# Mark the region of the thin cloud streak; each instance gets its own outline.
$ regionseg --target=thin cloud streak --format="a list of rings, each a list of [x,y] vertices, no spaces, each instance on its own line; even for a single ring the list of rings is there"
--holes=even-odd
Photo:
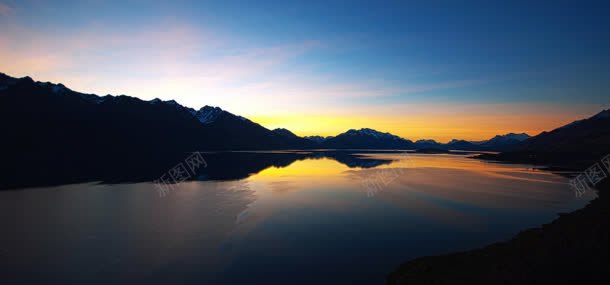
[[[277,106],[321,106],[352,98],[373,98],[455,88],[481,83],[479,80],[461,80],[412,85],[381,80],[353,81],[339,81],[331,74],[321,74],[315,70],[296,71],[294,60],[312,51],[326,48],[323,42],[316,40],[265,46],[248,45],[210,31],[203,31],[187,24],[174,21],[143,29],[114,30],[98,25],[87,25],[75,31],[52,35],[13,25],[6,28],[0,48],[0,60],[8,63],[6,72],[21,76],[29,75],[42,80],[61,82],[81,91],[102,94],[126,94],[146,99],[158,97],[164,99],[175,99],[192,107],[198,107],[208,104],[217,105],[238,111],[246,111],[244,106],[261,106],[260,101],[273,102],[271,109]]]
[[[302,54],[319,47],[321,43],[317,41],[306,41],[298,43],[272,46],[247,46],[236,48],[224,39],[219,39],[212,33],[206,33],[184,24],[164,24],[156,27],[119,33],[97,26],[87,27],[77,32],[51,35],[14,25],[2,28],[4,32],[0,42],[0,60],[7,63],[5,72],[19,76],[29,75],[38,79],[62,82],[84,92],[126,94],[143,98],[159,97],[167,99],[171,96],[180,100],[182,96],[193,99],[197,96],[200,100],[185,100],[196,106],[205,104],[206,97],[219,96],[231,91],[232,86],[239,86],[240,82],[263,76],[269,71]]]
[[[354,73],[339,60],[335,60],[336,49],[328,39],[293,40],[271,44],[248,40],[205,26],[198,26],[175,20],[162,20],[154,24],[136,25],[121,28],[90,23],[53,33],[22,26],[15,22],[0,27],[0,61],[4,63],[2,72],[17,76],[29,75],[38,80],[64,83],[74,90],[102,95],[109,94],[125,94],[148,100],[158,97],[165,100],[174,99],[186,106],[197,108],[207,105],[214,105],[255,120],[268,127],[286,127],[300,134],[334,135],[349,128],[372,127],[394,132],[411,138],[427,136],[443,140],[447,138],[486,138],[488,133],[506,130],[535,132],[549,129],[552,123],[565,122],[570,115],[582,114],[561,106],[557,108],[544,108],[537,105],[512,103],[505,105],[484,104],[486,99],[474,104],[462,102],[459,91],[449,99],[439,93],[518,79],[532,74],[495,74],[482,78],[450,72],[451,66],[440,66],[431,74],[423,75],[411,69],[409,76],[384,76],[387,66],[369,65],[372,69]],[[532,119],[535,126],[510,121],[515,116]],[[333,60],[325,61],[330,49]]]

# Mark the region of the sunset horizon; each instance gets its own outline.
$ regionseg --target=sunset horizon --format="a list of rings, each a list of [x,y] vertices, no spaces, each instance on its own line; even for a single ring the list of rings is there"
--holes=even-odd
[[[521,12],[515,6],[484,3],[444,3],[442,9],[431,3],[399,3],[380,5],[373,13],[362,6],[339,2],[307,4],[296,2],[261,2],[251,11],[234,2],[230,4],[187,2],[181,4],[133,2],[120,9],[109,2],[57,2],[1,1],[0,6],[0,51],[1,71],[17,77],[30,76],[37,80],[62,83],[74,90],[101,95],[124,94],[146,100],[157,98],[176,101],[188,107],[216,106],[252,120],[268,128],[286,128],[301,136],[313,135],[330,136],[350,129],[368,127],[415,140],[430,139],[446,142],[452,139],[483,140],[502,133],[523,132],[534,135],[594,114],[610,106],[607,80],[610,70],[604,64],[610,44],[596,18],[578,9],[572,11],[572,21],[582,23],[555,33],[556,27],[562,27],[562,3],[549,7],[540,3],[529,5],[529,13],[539,18],[524,18],[524,23],[507,25],[505,21]],[[56,17],[57,13],[69,13],[69,18]],[[330,7],[345,13],[328,13]],[[461,39],[446,45],[446,39]]]
[[[512,133],[525,133],[532,136],[566,125],[572,122],[592,116],[606,109],[593,106],[579,110],[570,110],[574,113],[566,111],[552,115],[537,115],[533,108],[540,108],[525,105],[520,107],[530,109],[529,112],[520,112],[499,114],[497,110],[505,110],[501,104],[470,106],[460,110],[454,107],[449,115],[441,113],[410,115],[381,116],[376,114],[359,116],[356,112],[345,114],[316,113],[304,114],[287,113],[274,116],[268,116],[248,113],[241,114],[220,106],[213,106],[244,117],[269,129],[284,128],[300,136],[335,136],[351,129],[359,129],[368,128],[383,132],[387,132],[414,141],[431,139],[441,143],[447,143],[453,140],[481,141],[490,139],[497,135],[502,135]],[[157,98],[140,97],[122,93],[114,94],[97,94],[83,90],[74,90],[67,84],[63,82],[53,82],[42,79],[32,78],[29,74],[15,77],[29,77],[38,82],[49,82],[53,84],[61,84],[74,91],[88,94],[117,96],[121,95],[130,96],[149,101]],[[478,108],[481,112],[476,115],[472,115],[472,107]],[[186,105],[182,105],[196,110],[202,107],[211,105],[206,104],[199,107]],[[452,117],[461,112],[470,114],[470,116]],[[173,100],[180,104],[178,100],[168,98],[164,101]],[[433,109],[440,106],[428,106]],[[534,121],[538,125],[532,127]],[[414,106],[406,106],[405,109]]]
[[[290,285],[533,284],[610,284],[610,0],[461,0],[0,0],[0,229],[0,275],[5,284],[231,285],[242,284]]]

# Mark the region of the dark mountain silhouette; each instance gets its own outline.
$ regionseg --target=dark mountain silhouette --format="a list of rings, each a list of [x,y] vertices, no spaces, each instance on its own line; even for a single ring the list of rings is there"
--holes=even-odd
[[[174,101],[162,101],[158,99],[147,101],[127,96],[98,96],[73,91],[60,84],[34,82],[30,77],[16,79],[2,74],[0,81],[0,108],[2,121],[1,126],[3,131],[10,135],[10,139],[3,142],[3,146],[11,150],[51,149],[55,152],[63,150],[72,152],[110,149],[119,150],[157,150],[192,151],[204,149],[275,149],[305,147],[313,147],[312,143],[305,139],[280,135],[242,117],[232,114],[217,107],[206,106],[197,111],[183,106]]]
[[[415,143],[415,148],[420,149],[445,149],[445,147],[443,144],[439,143],[434,140],[428,139],[423,139],[421,140],[417,140]]]
[[[469,141],[457,139],[452,140],[446,144],[442,144],[439,146],[433,147],[448,150],[456,150],[479,151],[501,151],[510,150],[521,142],[531,137],[527,134],[523,133],[517,134],[513,133],[509,133],[504,135],[497,135],[489,140],[479,141]],[[427,140],[421,144],[426,143],[432,143]]]
[[[0,131],[3,135],[0,145],[1,158],[0,169],[3,184],[13,181],[56,181],[64,183],[82,181],[81,177],[89,175],[115,177],[115,170],[121,170],[132,179],[140,177],[137,173],[152,172],[160,165],[172,164],[177,154],[182,157],[186,152],[202,150],[269,149],[304,148],[311,147],[312,142],[304,139],[284,137],[246,119],[217,108],[207,106],[197,111],[183,106],[174,101],[162,101],[158,99],[147,101],[127,96],[100,96],[75,92],[60,84],[35,82],[29,77],[17,79],[0,73]],[[72,182],[62,179],[72,177]]]
[[[11,77],[3,73],[0,73],[0,90],[6,89],[7,88],[15,84],[18,80],[18,79]]]
[[[332,138],[332,136],[323,137],[321,136],[305,136],[304,138],[309,140],[320,144],[327,140],[328,139]]]
[[[610,110],[605,110],[589,118],[577,121],[556,129],[549,132],[544,132],[538,135],[525,140],[513,146],[510,150],[497,155],[481,155],[480,158],[506,161],[525,162],[544,164],[569,164],[573,165],[578,162],[584,165],[601,158],[610,153]]]
[[[498,135],[488,140],[477,142],[471,142],[464,140],[454,139],[446,144],[440,143],[434,140],[428,139],[420,140],[413,142],[388,133],[384,133],[370,129],[362,129],[360,130],[352,130],[334,137],[311,136],[306,138],[312,141],[319,143],[321,147],[327,148],[344,149],[351,149],[355,148],[368,149],[416,149],[422,152],[445,152],[449,150],[488,151],[501,151],[510,150],[521,142],[530,136],[524,133],[519,134],[511,133],[503,135]]]
[[[284,128],[277,128],[273,130],[274,133],[280,136],[288,138],[299,139],[300,137],[288,130]]]
[[[529,134],[522,133],[520,134],[511,133],[503,135],[498,135],[487,141],[480,143],[480,145],[490,150],[504,151],[513,149],[515,147],[520,143],[530,138]]]
[[[526,140],[519,145],[518,151],[537,151],[560,152],[566,153],[571,152],[577,153],[580,152],[594,153],[598,155],[605,154],[610,150],[610,110],[605,110],[589,118],[577,121],[549,132],[544,132],[530,139]]]
[[[352,149],[414,149],[414,144],[412,141],[404,139],[389,133],[384,133],[368,128],[362,128],[364,129],[357,130],[351,129],[346,132],[325,140],[321,143],[322,147],[327,148]]]
[[[475,143],[464,140],[453,139],[448,143],[445,146],[446,149],[451,150],[468,150],[472,151],[479,150],[488,150],[487,148],[483,147],[479,144],[475,144]]]
[[[222,111],[213,122],[207,124],[207,130],[211,136],[219,136],[213,140],[221,141],[224,145],[216,146],[216,149],[227,149],[227,145],[234,149],[275,149],[298,148],[310,148],[315,146],[311,142],[295,135],[292,136],[285,133],[271,131],[243,117],[235,115],[225,111]]]
[[[130,156],[139,157],[138,153],[171,153],[204,150],[249,150],[330,148],[335,149],[436,149],[493,150],[505,141],[496,136],[488,146],[454,142],[446,145],[429,140],[413,142],[404,138],[370,129],[350,130],[334,137],[324,137],[315,136],[302,138],[285,129],[270,130],[245,118],[215,107],[207,106],[197,110],[183,106],[174,100],[164,101],[157,99],[147,101],[123,95],[117,96],[100,96],[73,91],[61,84],[35,82],[28,77],[18,79],[0,73],[0,130],[9,138],[2,141],[2,150],[7,157],[24,161],[23,154],[51,161],[61,158],[68,162],[83,164],[84,155],[105,158]]]

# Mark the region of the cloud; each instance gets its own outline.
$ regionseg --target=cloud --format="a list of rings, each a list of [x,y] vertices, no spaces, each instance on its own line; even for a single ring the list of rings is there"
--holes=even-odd
[[[11,15],[14,11],[14,9],[7,4],[0,2],[0,17],[3,17]]]
[[[335,67],[328,68],[324,64],[306,57],[311,52],[322,52],[329,48],[328,43],[313,39],[272,44],[254,41],[172,19],[151,24],[135,26],[119,26],[95,24],[86,24],[68,29],[59,29],[51,34],[48,30],[37,30],[16,24],[2,27],[3,32],[0,36],[0,61],[7,63],[4,72],[19,76],[29,75],[38,80],[61,82],[76,90],[101,94],[125,94],[146,99],[158,97],[164,99],[175,99],[188,106],[197,108],[207,104],[218,105],[238,113],[263,112],[275,112],[279,109],[294,110],[309,108],[320,110],[339,105],[352,106],[358,102],[387,97],[461,87],[481,83],[476,80],[449,80],[422,84],[375,79],[342,78]]]
[[[0,61],[6,63],[1,71],[18,76],[28,75],[38,80],[64,83],[75,90],[100,94],[125,94],[146,99],[158,98],[172,99],[191,107],[198,108],[206,104],[219,106],[244,115],[255,113],[272,113],[308,110],[342,112],[358,105],[382,98],[480,84],[481,80],[449,80],[422,84],[374,79],[344,78],[306,57],[311,52],[318,52],[327,48],[327,44],[318,40],[307,40],[272,44],[249,41],[175,20],[142,26],[117,27],[93,24],[88,24],[51,33],[43,30],[35,30],[14,24],[2,27],[0,38]]]
[[[177,21],[139,27],[124,27],[120,29],[107,26],[91,24],[54,33],[15,25],[2,27],[3,32],[0,36],[0,61],[4,63],[2,71],[15,76],[31,76],[37,80],[61,82],[75,90],[102,95],[109,94],[126,94],[148,100],[156,97],[167,100],[174,99],[182,104],[195,108],[205,105],[216,105],[242,115],[322,112],[340,114],[359,113],[366,114],[367,110],[359,110],[366,104],[369,111],[379,106],[378,113],[384,113],[396,109],[398,105],[389,106],[387,100],[395,96],[480,84],[481,80],[450,80],[427,83],[401,82],[378,79],[359,80],[352,78],[345,78],[318,65],[306,56],[311,52],[320,52],[327,48],[326,43],[316,40],[306,40],[273,44],[250,42],[211,30],[207,30]]]
[[[0,60],[7,63],[5,72],[20,76],[29,75],[42,80],[55,80],[79,85],[75,87],[87,92],[108,93],[112,92],[127,93],[137,91],[139,87],[154,86],[163,89],[162,83],[172,83],[185,84],[201,91],[219,89],[260,76],[267,70],[273,68],[318,46],[318,41],[308,41],[278,45],[264,46],[246,43],[240,43],[226,37],[185,24],[172,22],[139,28],[123,29],[119,30],[97,25],[90,25],[51,34],[44,31],[34,30],[17,25],[10,25],[2,28],[3,32],[0,36]],[[138,92],[129,95],[142,96],[149,95]],[[107,80],[105,89],[98,83]],[[93,80],[99,82],[91,85]]]
[[[51,35],[45,32],[31,31],[27,30],[17,31],[20,35],[13,38],[13,44],[23,48],[15,53],[21,57],[36,57],[50,55],[57,58],[59,62],[57,68],[73,68],[81,66],[95,67],[104,66],[108,67],[113,66],[123,67],[136,63],[144,64],[183,61],[196,54],[212,41],[200,32],[196,31],[185,25],[173,24],[175,25],[163,25],[144,30],[128,30],[121,32],[111,29],[95,26],[72,32],[59,33]]]

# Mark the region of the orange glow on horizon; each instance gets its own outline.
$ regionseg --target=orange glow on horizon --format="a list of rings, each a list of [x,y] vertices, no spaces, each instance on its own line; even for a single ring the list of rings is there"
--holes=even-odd
[[[285,128],[300,136],[318,135],[323,136],[334,136],[350,129],[371,128],[383,132],[389,132],[409,140],[430,139],[445,143],[453,139],[461,139],[474,141],[489,139],[496,135],[510,133],[519,133],[524,132],[532,136],[536,135],[544,131],[549,131],[578,119],[579,116],[572,114],[526,114],[504,115],[473,115],[445,116],[427,115],[405,116],[392,115],[386,116],[356,116],[352,115],[332,116],[328,115],[283,114],[279,115],[258,116],[254,115],[247,118],[270,129]]]

